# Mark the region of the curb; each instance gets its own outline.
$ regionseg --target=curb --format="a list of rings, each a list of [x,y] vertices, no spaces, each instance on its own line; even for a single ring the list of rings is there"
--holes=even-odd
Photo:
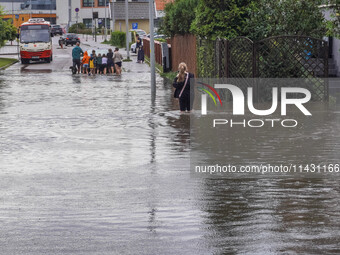
[[[0,67],[0,70],[4,70],[9,67],[13,65],[18,62],[20,61],[18,60],[13,61],[12,63],[5,65],[7,66]]]

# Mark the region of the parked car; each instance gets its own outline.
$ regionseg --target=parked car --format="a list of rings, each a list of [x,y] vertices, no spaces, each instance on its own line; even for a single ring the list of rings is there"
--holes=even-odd
[[[131,51],[132,53],[136,53],[136,43],[135,43],[131,45]]]
[[[77,34],[69,33],[63,36],[64,40],[63,40],[65,45],[67,46],[70,45],[74,46],[77,42],[80,42],[80,39],[78,35]]]
[[[59,25],[52,25],[51,28],[51,33],[54,37],[54,35],[59,35],[57,34],[62,35],[63,35],[63,28]]]
[[[134,29],[129,31],[133,31],[140,36],[141,39],[143,39],[147,34],[144,30],[140,29]]]

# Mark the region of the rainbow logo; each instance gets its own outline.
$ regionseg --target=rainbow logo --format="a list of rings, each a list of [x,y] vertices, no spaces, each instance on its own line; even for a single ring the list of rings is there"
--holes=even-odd
[[[216,99],[210,91],[208,90],[209,89],[216,95],[216,96],[218,99],[222,107],[223,105],[221,99],[219,95],[215,89],[211,86],[202,82],[196,82],[199,84],[207,88],[208,88],[206,89],[202,87],[198,87],[197,89],[203,94],[207,94],[211,97],[214,102],[215,105],[217,105],[217,103]]]

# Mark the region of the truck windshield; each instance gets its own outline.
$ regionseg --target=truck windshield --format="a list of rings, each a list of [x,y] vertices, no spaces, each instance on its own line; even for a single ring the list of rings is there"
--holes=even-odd
[[[50,42],[50,33],[49,29],[43,29],[39,30],[35,29],[22,29],[20,35],[20,42],[23,43],[29,43],[46,42]]]

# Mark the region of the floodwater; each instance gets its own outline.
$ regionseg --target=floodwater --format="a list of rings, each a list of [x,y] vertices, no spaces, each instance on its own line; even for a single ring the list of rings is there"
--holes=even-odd
[[[143,68],[132,71],[128,68],[122,77],[108,76],[71,76],[69,71],[22,69],[18,64],[0,76],[0,254],[218,254],[339,254],[340,219],[340,182],[338,178],[307,179],[281,178],[272,179],[258,178],[236,179],[203,177],[195,179],[190,172],[190,116],[178,114],[176,102],[172,98],[171,86],[158,77],[156,102],[151,101],[149,80],[150,76]],[[338,132],[333,138],[334,148],[325,146],[333,157],[337,157],[340,140]],[[294,152],[295,145],[293,140],[282,144],[281,152]],[[329,120],[334,130],[339,130],[339,121]],[[234,132],[234,141],[241,140],[245,134]],[[296,141],[302,146],[310,139]],[[253,158],[260,152],[255,152],[248,157]],[[280,149],[276,155],[266,155],[272,157],[280,155]],[[259,135],[259,142],[266,143]],[[239,143],[246,148],[248,143]]]

